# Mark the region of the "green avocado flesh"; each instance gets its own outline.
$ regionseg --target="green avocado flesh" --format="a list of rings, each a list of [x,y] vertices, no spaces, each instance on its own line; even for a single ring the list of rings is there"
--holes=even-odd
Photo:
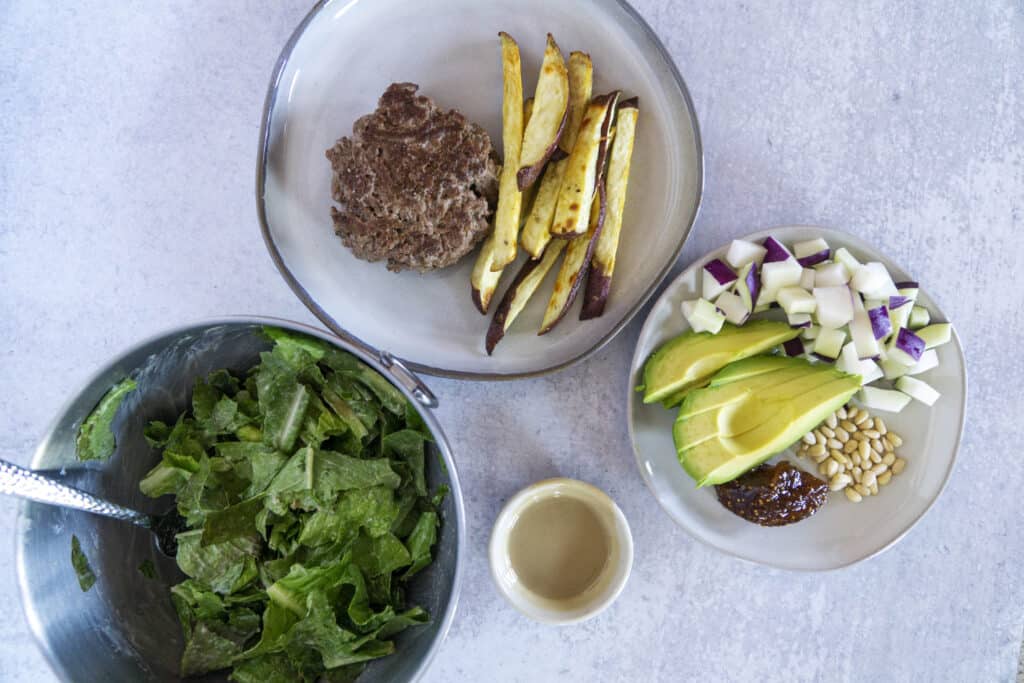
[[[673,428],[673,436],[680,463],[689,475],[701,486],[721,484],[732,480],[793,444],[849,400],[860,387],[860,377],[844,373],[827,364],[812,364],[803,359],[774,356],[756,356],[732,363],[713,377],[707,387],[690,391],[683,400]]]
[[[800,329],[791,327],[785,322],[760,320],[738,327],[726,323],[718,334],[687,332],[666,342],[651,355],[645,364],[643,375],[644,403],[662,402],[668,408],[679,404],[690,390],[705,383],[708,378],[730,363],[759,354],[795,337],[800,333]]]

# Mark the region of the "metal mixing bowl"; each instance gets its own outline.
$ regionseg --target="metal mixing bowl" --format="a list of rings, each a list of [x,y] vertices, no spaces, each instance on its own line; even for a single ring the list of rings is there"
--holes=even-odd
[[[159,553],[149,531],[104,517],[28,502],[21,507],[16,536],[18,575],[24,611],[38,643],[56,674],[64,681],[147,682],[179,681],[178,666],[183,647],[182,631],[169,598],[168,587],[184,578],[173,560]],[[152,419],[172,421],[189,406],[194,380],[222,367],[242,373],[258,362],[258,354],[271,346],[258,332],[266,324],[314,335],[353,353],[382,373],[416,405],[414,394],[386,366],[369,353],[320,330],[284,320],[247,317],[209,321],[171,330],[130,348],[93,376],[65,407],[35,452],[31,466],[71,485],[145,512],[164,513],[170,506],[170,498],[151,500],[138,491],[138,481],[160,458],[143,437],[143,426]],[[398,635],[395,654],[371,663],[359,681],[414,681],[425,670],[451,625],[459,593],[465,529],[463,505],[456,469],[445,436],[432,412],[420,406],[420,412],[434,437],[435,457],[427,456],[427,478],[432,487],[447,483],[451,492],[444,500],[435,562],[413,580],[409,599],[423,606],[433,618],[429,624]],[[104,463],[78,463],[74,443],[78,425],[112,384],[130,374],[138,379],[138,387],[125,401],[113,426],[117,441],[116,455]],[[99,579],[86,594],[80,590],[70,560],[71,534],[77,535]],[[156,565],[157,579],[146,578],[138,569],[147,558]],[[224,681],[223,674],[189,680]]]

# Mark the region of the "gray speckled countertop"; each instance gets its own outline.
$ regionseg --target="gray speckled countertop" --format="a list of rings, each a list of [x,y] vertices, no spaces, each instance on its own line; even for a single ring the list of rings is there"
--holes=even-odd
[[[667,44],[690,85],[703,130],[708,175],[703,210],[678,266],[734,236],[776,223],[815,223],[847,228],[884,247],[922,281],[957,325],[967,351],[971,388],[967,429],[955,474],[942,499],[904,541],[875,560],[838,572],[812,576],[768,570],[725,557],[691,540],[663,514],[635,471],[622,413],[628,363],[642,315],[593,359],[554,376],[502,385],[431,381],[443,402],[439,412],[462,469],[469,524],[469,563],[457,622],[426,680],[673,680],[842,680],[1013,681],[1017,668],[1024,616],[1023,470],[1019,451],[1024,365],[1016,353],[1024,331],[1024,301],[1017,282],[1024,267],[1024,6],[1014,0],[926,3],[887,1],[676,2],[644,0],[637,7]],[[7,0],[0,19],[0,456],[24,464],[56,409],[94,368],[131,341],[172,324],[228,312],[255,312],[313,321],[274,270],[258,235],[253,198],[253,169],[263,89],[279,49],[309,3],[266,0],[54,3]],[[554,474],[582,477],[610,491],[630,519],[637,543],[633,576],[620,599],[604,616],[580,626],[560,629],[533,624],[504,604],[490,582],[484,553],[489,527],[503,501],[525,483]],[[31,683],[53,680],[18,611],[12,557],[0,552],[0,680]],[[10,549],[16,505],[0,499],[0,527]],[[514,417],[501,408],[511,403],[523,411]]]

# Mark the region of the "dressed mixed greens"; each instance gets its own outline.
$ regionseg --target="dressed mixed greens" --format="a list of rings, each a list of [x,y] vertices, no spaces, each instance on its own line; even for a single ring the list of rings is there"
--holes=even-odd
[[[76,454],[79,461],[94,460],[106,460],[113,454],[116,444],[111,426],[114,418],[122,402],[136,387],[136,382],[130,378],[126,378],[109,390],[81,425],[76,441]]]
[[[438,506],[446,491],[429,492],[425,475],[425,445],[431,438],[419,414],[387,380],[350,354],[315,339],[276,329],[264,330],[275,344],[243,378],[220,369],[195,385],[191,408],[172,425],[152,421],[145,430],[148,441],[162,451],[162,461],[140,482],[141,490],[150,497],[172,494],[188,528],[178,535],[177,564],[189,578],[171,588],[171,597],[182,624],[186,644],[180,667],[183,677],[231,667],[231,680],[247,683],[352,680],[368,661],[394,652],[393,636],[408,627],[427,623],[427,612],[406,600],[406,582],[430,563],[439,525]]]

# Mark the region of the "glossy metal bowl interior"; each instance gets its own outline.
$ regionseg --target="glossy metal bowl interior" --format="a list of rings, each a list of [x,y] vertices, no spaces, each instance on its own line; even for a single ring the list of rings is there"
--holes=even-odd
[[[16,533],[17,567],[23,605],[30,627],[57,676],[66,681],[177,681],[183,641],[179,624],[169,598],[168,587],[184,578],[173,560],[158,553],[149,532],[123,522],[34,503],[22,505]],[[315,335],[354,353],[387,377],[389,372],[371,357],[320,330],[278,319],[246,317],[210,321],[171,330],[134,346],[101,370],[71,399],[37,449],[31,466],[72,485],[141,511],[163,512],[171,505],[170,497],[152,501],[139,492],[137,482],[160,458],[143,438],[143,426],[151,419],[174,420],[189,404],[194,380],[220,367],[243,373],[258,361],[258,354],[270,345],[258,332],[263,325],[273,325]],[[435,439],[434,457],[427,456],[428,480],[433,487],[445,483],[452,489],[442,505],[442,524],[434,563],[413,582],[410,599],[426,608],[432,617],[430,624],[399,634],[395,654],[371,664],[359,681],[412,681],[419,677],[440,645],[453,619],[459,592],[465,524],[459,481],[449,448],[434,415],[419,408]],[[74,438],[79,424],[111,384],[131,373],[140,385],[124,402],[114,425],[118,451],[105,463],[78,464],[74,456]],[[99,579],[88,593],[81,592],[70,562],[71,534],[77,535]],[[138,568],[147,558],[157,567],[157,580],[147,579]],[[191,680],[226,681],[222,674]]]

